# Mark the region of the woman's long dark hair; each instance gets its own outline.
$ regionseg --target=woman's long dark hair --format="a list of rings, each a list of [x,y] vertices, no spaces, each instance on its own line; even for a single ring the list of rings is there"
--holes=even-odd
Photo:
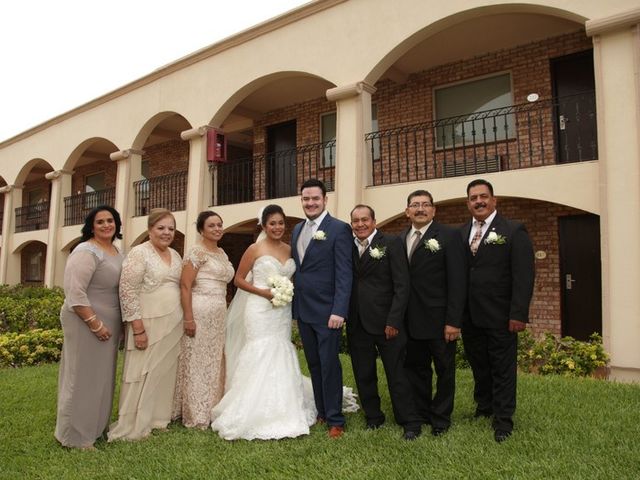
[[[81,241],[86,241],[94,237],[93,226],[97,213],[103,211],[107,211],[111,213],[114,219],[115,225],[115,232],[111,239],[112,243],[116,238],[122,239],[121,229],[122,223],[120,215],[113,207],[106,205],[100,205],[90,211],[85,219],[84,224],[81,230],[82,238],[81,236]]]

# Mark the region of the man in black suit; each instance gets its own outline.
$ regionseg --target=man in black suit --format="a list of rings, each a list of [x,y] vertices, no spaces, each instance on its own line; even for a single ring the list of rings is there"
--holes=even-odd
[[[509,220],[499,215],[496,210],[497,201],[491,183],[478,178],[467,185],[467,206],[474,219],[462,227],[462,239],[468,244],[468,302],[463,327],[463,341],[467,357],[472,368],[475,383],[474,394],[476,405],[476,417],[493,417],[494,438],[498,443],[506,440],[511,434],[513,427],[512,417],[516,406],[517,333],[525,329],[534,285],[534,259],[532,243],[525,228],[521,223]]]
[[[439,436],[445,433],[450,426],[454,402],[456,341],[459,336],[466,297],[466,271],[464,245],[456,230],[433,221],[436,211],[432,195],[426,190],[418,190],[408,195],[406,213],[412,224],[402,235],[405,255],[409,262],[411,290],[407,312],[407,321],[409,337],[405,367],[412,386],[418,415],[424,423],[430,423],[432,435]],[[437,375],[436,393],[432,396],[432,361]]]
[[[403,367],[405,355],[406,337],[404,318],[409,292],[408,270],[400,238],[384,235],[376,229],[375,212],[368,205],[358,205],[351,211],[351,225],[354,236],[353,259],[353,279],[347,335],[353,370],[368,429],[377,429],[385,422],[385,416],[381,409],[377,383],[376,358],[379,351],[386,374],[395,419],[404,429],[403,439],[413,440],[420,435],[421,425],[415,413],[410,386]]]

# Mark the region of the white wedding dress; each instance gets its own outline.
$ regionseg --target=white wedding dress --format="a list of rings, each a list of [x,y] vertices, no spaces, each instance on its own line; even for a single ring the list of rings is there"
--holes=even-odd
[[[227,338],[227,379],[225,395],[212,412],[212,429],[226,440],[245,439],[278,439],[288,437],[295,437],[309,433],[309,428],[316,421],[316,412],[309,380],[304,381],[300,369],[297,353],[291,341],[292,316],[290,304],[276,308],[265,298],[239,291],[229,312],[230,323]],[[283,264],[273,256],[265,255],[255,260],[253,268],[253,284],[261,288],[268,288],[268,277],[275,275],[283,275],[290,279],[295,271],[294,259],[289,259]],[[242,316],[233,324],[233,315]]]

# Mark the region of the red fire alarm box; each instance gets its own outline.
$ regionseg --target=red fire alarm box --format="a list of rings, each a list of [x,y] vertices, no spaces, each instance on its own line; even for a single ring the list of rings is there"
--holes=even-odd
[[[215,129],[209,129],[207,132],[207,162],[227,162],[227,141],[226,137],[222,131]]]

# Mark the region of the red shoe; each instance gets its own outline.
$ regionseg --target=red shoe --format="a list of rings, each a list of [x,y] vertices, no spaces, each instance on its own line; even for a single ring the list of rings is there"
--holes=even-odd
[[[343,435],[344,431],[344,427],[342,426],[332,426],[329,428],[328,435],[329,437],[335,439],[339,438]]]

